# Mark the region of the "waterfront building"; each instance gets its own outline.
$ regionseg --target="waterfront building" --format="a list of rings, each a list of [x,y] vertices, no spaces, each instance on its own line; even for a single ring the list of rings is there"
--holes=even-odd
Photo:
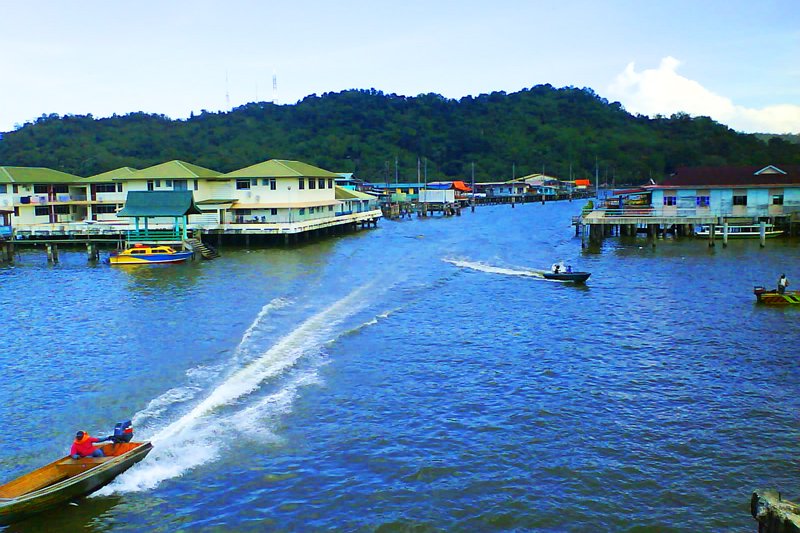
[[[670,229],[680,234],[692,234],[695,226],[719,226],[719,234],[726,240],[728,225],[770,225],[795,235],[800,224],[800,166],[769,165],[765,166],[688,167],[679,169],[660,183],[651,183],[638,188],[618,191],[614,198],[576,218],[577,231],[588,225],[590,239],[599,240],[605,234],[631,234],[645,228],[651,236]],[[760,231],[763,245],[764,229]]]
[[[342,176],[299,161],[270,160],[225,174],[183,161],[174,160],[140,170],[124,167],[85,178],[49,169],[21,167],[0,167],[0,209],[6,208],[12,211],[11,218],[16,234],[22,237],[37,237],[104,234],[120,234],[130,230],[131,220],[118,217],[130,192],[190,191],[200,212],[189,215],[188,228],[204,233],[225,234],[298,234],[336,226],[376,224],[382,214],[376,197],[362,193],[344,200],[337,199],[336,179]],[[154,218],[151,223],[169,225],[171,221]]]
[[[0,166],[0,208],[13,211],[12,221],[15,226],[23,224],[57,224],[86,218],[88,207],[86,186],[78,176],[46,168],[34,167]]]

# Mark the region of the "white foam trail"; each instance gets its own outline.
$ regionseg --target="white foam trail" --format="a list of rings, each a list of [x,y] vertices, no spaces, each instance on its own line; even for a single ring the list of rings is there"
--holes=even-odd
[[[444,261],[462,268],[467,268],[488,273],[516,276],[533,277],[531,278],[543,279],[541,272],[534,270],[516,270],[508,268],[497,267],[485,264],[486,263],[449,259],[444,259]]]
[[[263,306],[261,310],[243,335],[239,345],[235,348],[235,353],[240,353],[247,344],[263,319],[266,316],[272,311],[289,305],[290,300],[284,298],[278,297]]]
[[[150,437],[154,447],[144,462],[137,465],[115,481],[97,493],[101,495],[151,489],[166,479],[177,477],[190,469],[215,459],[233,432],[247,431],[254,420],[268,416],[274,419],[290,409],[298,388],[311,380],[309,376],[303,375],[281,386],[278,391],[252,405],[230,414],[219,413],[221,409],[235,404],[258,389],[264,381],[279,375],[294,365],[304,355],[317,353],[324,341],[343,320],[357,312],[366,304],[364,293],[371,289],[365,285],[308,319],[256,359],[235,371],[187,413]],[[159,403],[164,403],[168,400],[163,394]],[[149,406],[145,411],[157,411]]]

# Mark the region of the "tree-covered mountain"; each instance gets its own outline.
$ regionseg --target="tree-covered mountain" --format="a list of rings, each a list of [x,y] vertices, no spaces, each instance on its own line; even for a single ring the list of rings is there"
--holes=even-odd
[[[4,135],[0,143],[0,165],[43,166],[85,176],[124,166],[142,168],[177,158],[226,173],[271,158],[300,160],[336,172],[354,172],[358,178],[375,182],[394,181],[396,169],[400,181],[417,181],[417,160],[424,161],[428,180],[453,179],[471,180],[473,162],[476,181],[498,181],[542,171],[565,179],[594,177],[596,168],[602,181],[635,184],[664,176],[680,166],[721,165],[800,164],[800,146],[775,136],[765,141],[755,135],[741,134],[706,117],[692,118],[685,114],[653,118],[630,115],[618,102],[610,103],[589,89],[563,88],[541,85],[515,93],[497,92],[455,100],[432,94],[408,97],[371,90],[353,90],[308,97],[294,105],[251,103],[226,112],[203,112],[184,120],[173,120],[165,116],[141,113],[98,119],[88,116],[46,116]]]

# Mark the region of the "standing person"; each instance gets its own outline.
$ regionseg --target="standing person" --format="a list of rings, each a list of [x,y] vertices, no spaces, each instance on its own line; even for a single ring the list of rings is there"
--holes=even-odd
[[[100,439],[90,436],[86,431],[78,431],[70,451],[70,456],[74,459],[78,459],[82,457],[104,457],[104,454],[101,448],[96,448],[92,445],[97,442],[102,442],[112,440],[111,436]]]
[[[785,274],[782,274],[778,282],[778,293],[780,294],[784,294],[786,290],[786,288],[789,284],[788,279],[787,279]]]

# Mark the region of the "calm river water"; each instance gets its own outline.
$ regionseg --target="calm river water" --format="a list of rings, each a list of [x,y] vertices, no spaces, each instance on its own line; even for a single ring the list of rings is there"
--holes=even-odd
[[[222,259],[161,267],[89,266],[83,252],[61,251],[61,264],[48,267],[44,251],[23,251],[15,265],[0,267],[0,306],[5,328],[0,365],[0,480],[8,480],[66,453],[77,428],[106,436],[117,421],[133,418],[138,438],[154,442],[152,454],[95,496],[42,515],[8,530],[162,531],[191,530],[250,531],[506,531],[755,531],[748,504],[753,488],[774,487],[797,500],[800,385],[798,366],[800,310],[756,307],[752,285],[775,283],[782,272],[800,285],[800,244],[794,240],[736,242],[710,250],[700,239],[659,240],[655,249],[638,239],[607,239],[600,249],[583,250],[569,223],[582,202],[482,207],[458,217],[381,222],[379,228],[288,248],[224,249]],[[560,259],[593,274],[585,288],[545,281],[530,274]]]

